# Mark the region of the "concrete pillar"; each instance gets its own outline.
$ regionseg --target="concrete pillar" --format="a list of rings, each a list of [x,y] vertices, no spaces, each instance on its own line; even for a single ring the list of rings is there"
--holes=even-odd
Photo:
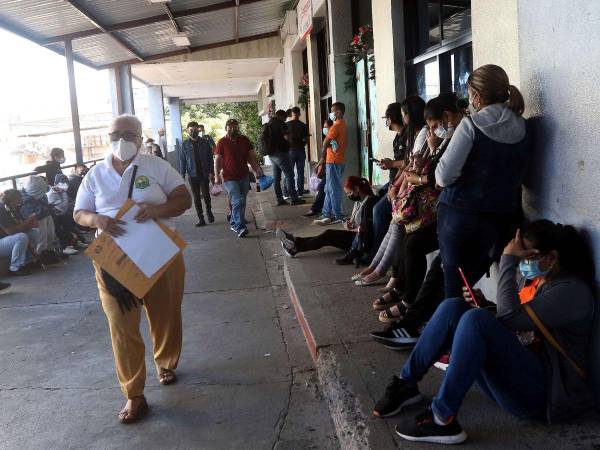
[[[152,132],[152,136],[158,145],[158,129],[165,128],[164,108],[163,99],[163,91],[162,86],[147,86],[148,98],[148,102],[150,118],[150,124]]]
[[[405,76],[404,18],[403,13],[403,0],[372,0],[372,14],[373,24],[376,77],[377,121],[378,153],[377,158],[389,157],[393,159],[393,150],[392,146],[395,133],[389,130],[385,125],[385,121],[379,118],[384,116],[388,104],[402,100],[406,97]]]
[[[117,116],[124,113],[135,114],[132,82],[131,69],[131,65],[116,65],[109,69],[109,78],[111,93],[111,100],[113,116]]]
[[[353,37],[352,20],[352,13],[348,0],[328,0],[328,16],[330,47],[331,86],[332,102],[343,102],[346,108],[345,117],[348,128],[348,146],[346,152],[346,160],[345,175],[360,175],[359,156],[357,106],[355,83],[351,88],[346,88],[345,84],[349,77],[353,80],[354,76],[346,74],[348,46]]]
[[[309,87],[309,97],[310,101],[308,114],[309,118],[310,148],[310,160],[315,161],[319,159],[322,152],[322,121],[320,107],[320,88],[317,53],[317,40],[315,36],[311,35],[306,38],[307,46],[307,53],[309,77],[310,82]]]
[[[169,151],[165,156],[170,163],[175,167],[178,167],[177,157],[178,159],[178,152],[182,144],[183,137],[182,136],[181,114],[180,103],[180,99],[176,97],[168,97],[168,105],[170,116],[170,120],[171,130],[165,130],[167,135]]]

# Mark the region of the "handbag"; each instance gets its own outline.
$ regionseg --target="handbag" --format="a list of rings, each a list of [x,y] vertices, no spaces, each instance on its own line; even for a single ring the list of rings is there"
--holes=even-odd
[[[526,304],[522,304],[523,308],[529,316],[535,325],[539,330],[551,346],[569,362],[573,368],[582,379],[587,380],[587,372],[582,368],[573,360],[569,356],[559,343],[556,340],[537,315],[533,310],[530,305]]]

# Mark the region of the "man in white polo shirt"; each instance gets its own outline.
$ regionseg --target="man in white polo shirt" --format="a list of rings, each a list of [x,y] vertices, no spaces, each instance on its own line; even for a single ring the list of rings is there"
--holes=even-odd
[[[172,218],[180,215],[191,206],[191,197],[180,174],[165,160],[141,153],[143,139],[141,122],[133,115],[121,115],[113,121],[109,129],[112,152],[102,161],[92,168],[83,180],[77,194],[74,210],[74,219],[81,225],[117,236],[128,232],[122,221],[113,218],[128,198],[132,198],[140,208],[135,220],[141,222],[155,218],[173,228]],[[144,344],[139,330],[141,303],[111,276],[94,264],[101,302],[109,324],[118,380],[127,400],[125,407],[118,413],[119,420],[124,423],[131,423],[143,416],[148,409],[144,393],[146,372],[145,365]],[[181,306],[185,273],[183,258],[179,257],[162,276],[143,299],[150,327],[153,344],[153,354],[160,384],[170,384],[176,381],[175,372],[181,351],[182,341]]]

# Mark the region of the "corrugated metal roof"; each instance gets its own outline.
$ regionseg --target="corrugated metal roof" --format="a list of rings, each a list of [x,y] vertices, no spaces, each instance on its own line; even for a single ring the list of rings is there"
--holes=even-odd
[[[239,37],[246,37],[265,33],[276,30],[280,27],[283,21],[286,9],[289,7],[290,0],[264,0],[266,1],[254,2],[240,6],[239,16]]]
[[[84,9],[88,11],[100,22],[104,25],[110,25],[164,14],[164,10],[161,4],[151,3],[147,0],[80,0],[80,4]]]
[[[183,31],[187,32],[193,46],[200,46],[234,39],[235,35],[235,23],[234,8],[225,9],[177,19]]]
[[[65,0],[0,0],[0,24],[31,39],[40,41],[74,33],[90,31],[95,34],[73,38],[73,50],[75,55],[84,58],[92,64],[99,66],[132,59],[134,55],[122,47],[109,35],[99,33],[91,22]],[[227,8],[176,18],[182,30],[188,33],[192,46],[203,46],[235,39],[235,8]],[[103,25],[108,26],[145,18],[164,15],[163,6],[144,0],[79,0],[79,5]],[[244,38],[276,31],[282,22],[285,11],[292,0],[261,0],[247,4],[242,4],[239,9],[239,37]],[[173,44],[171,38],[175,31],[169,21],[161,20],[156,23],[122,30],[114,33],[119,38],[144,57],[154,56],[180,49]],[[175,12],[222,3],[224,0],[173,0],[168,6]],[[55,49],[64,48],[60,42],[49,47]]]
[[[159,54],[175,50],[182,48],[174,45],[172,38],[175,33],[175,31],[170,21],[157,22],[153,24],[117,32],[115,34],[136,49],[143,55]]]
[[[86,19],[70,5],[62,0],[0,0],[0,20],[21,29],[25,32],[39,38],[48,38],[53,36],[85,30],[90,28],[90,22]]]

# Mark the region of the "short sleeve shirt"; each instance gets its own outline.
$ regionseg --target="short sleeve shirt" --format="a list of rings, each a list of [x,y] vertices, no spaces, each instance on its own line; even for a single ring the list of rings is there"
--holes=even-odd
[[[223,160],[223,177],[224,181],[239,181],[249,174],[248,164],[250,152],[253,151],[253,145],[247,137],[242,135],[233,139],[227,135],[218,141],[214,151],[215,155],[220,155]]]
[[[331,143],[327,148],[326,163],[331,164],[345,164],[345,153],[347,145],[347,127],[346,122],[342,119],[337,119],[330,128],[326,138],[337,141],[337,151],[334,153]]]
[[[129,187],[132,179],[134,166],[138,166],[132,193],[132,200],[139,203],[160,204],[166,202],[168,195],[177,187],[184,184],[184,179],[166,160],[149,155],[139,153],[126,169],[122,176],[113,168],[111,153],[105,159],[92,168],[83,179],[77,194],[74,210],[87,210],[113,217],[127,200]],[[173,227],[173,220],[164,220],[168,226]]]

